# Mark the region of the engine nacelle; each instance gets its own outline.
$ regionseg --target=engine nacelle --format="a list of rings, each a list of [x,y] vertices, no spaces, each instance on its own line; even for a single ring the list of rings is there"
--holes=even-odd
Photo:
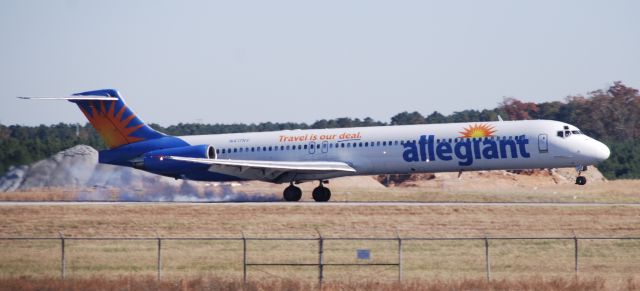
[[[148,171],[160,174],[169,175],[175,175],[206,167],[206,165],[177,161],[164,158],[168,156],[173,156],[197,158],[216,159],[216,152],[213,146],[209,145],[197,145],[195,146],[189,146],[156,150],[145,153],[143,157],[143,161],[141,168]]]

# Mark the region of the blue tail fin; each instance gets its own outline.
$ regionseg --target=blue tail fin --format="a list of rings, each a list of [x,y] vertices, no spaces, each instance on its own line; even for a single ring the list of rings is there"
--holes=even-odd
[[[118,98],[115,100],[70,100],[71,102],[76,103],[81,110],[92,125],[104,140],[109,148],[114,148],[124,145],[162,137],[166,135],[154,130],[137,117],[135,113],[126,106],[123,99],[117,91],[112,89],[104,89],[102,90],[91,91],[74,94],[74,96],[101,96]]]

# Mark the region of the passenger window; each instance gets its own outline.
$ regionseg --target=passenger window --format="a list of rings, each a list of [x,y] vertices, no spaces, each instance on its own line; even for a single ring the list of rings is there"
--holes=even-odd
[[[223,154],[227,152],[226,151],[225,149],[222,149],[222,152]]]
[[[386,141],[383,141],[382,144],[384,146],[386,146]]]
[[[308,145],[305,144],[304,147],[304,149],[308,149]]]
[[[361,147],[363,146],[363,143],[361,141],[358,146]]]
[[[218,149],[216,149],[216,154],[220,154],[220,150]]]
[[[382,145],[381,144],[381,142],[379,141],[375,144],[378,146]]]
[[[235,153],[237,153],[237,148],[234,148],[233,151]]]
[[[255,151],[255,147],[252,147],[251,150],[251,152],[254,152]]]
[[[345,146],[345,144],[343,142],[341,145],[341,148],[344,148]]]
[[[364,145],[366,147],[368,147],[368,142],[365,142]]]

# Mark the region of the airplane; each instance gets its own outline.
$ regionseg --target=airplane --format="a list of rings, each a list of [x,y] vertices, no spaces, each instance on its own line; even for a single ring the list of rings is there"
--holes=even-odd
[[[607,159],[611,152],[606,145],[582,133],[577,127],[563,122],[548,120],[529,120],[478,122],[319,129],[184,136],[171,136],[158,132],[147,125],[126,105],[118,90],[105,89],[78,93],[65,97],[17,97],[23,99],[66,100],[76,104],[104,140],[109,149],[99,152],[99,163],[131,167],[156,174],[175,178],[202,181],[238,181],[257,180],[275,183],[289,183],[282,193],[284,201],[300,201],[303,192],[295,184],[319,180],[319,185],[312,192],[313,200],[320,202],[330,201],[331,191],[326,185],[329,179],[346,176],[363,175],[458,172],[485,170],[512,170],[544,168],[575,167],[578,173],[575,183],[584,186],[588,180],[580,174],[589,166]]]

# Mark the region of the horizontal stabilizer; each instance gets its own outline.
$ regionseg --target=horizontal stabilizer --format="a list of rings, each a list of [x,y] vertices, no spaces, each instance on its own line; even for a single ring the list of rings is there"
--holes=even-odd
[[[57,97],[16,97],[21,99],[40,100],[57,100],[78,101],[93,101],[91,100],[100,101],[115,101],[119,99],[115,97],[97,96],[85,96],[79,95],[79,96]]]

